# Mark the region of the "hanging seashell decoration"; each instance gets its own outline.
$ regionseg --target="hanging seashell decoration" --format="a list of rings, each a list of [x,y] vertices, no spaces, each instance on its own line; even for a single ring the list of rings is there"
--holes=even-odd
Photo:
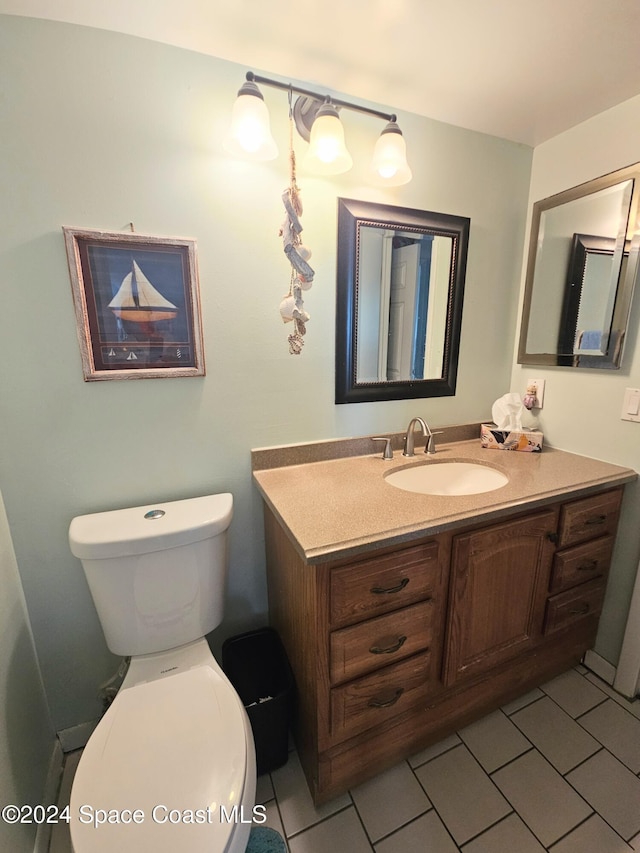
[[[289,350],[290,354],[299,355],[304,344],[304,337],[310,316],[304,309],[302,292],[310,290],[314,277],[314,270],[309,266],[308,261],[312,254],[310,250],[302,244],[300,236],[302,229],[300,218],[302,214],[302,205],[299,189],[296,182],[296,170],[295,153],[293,149],[293,117],[290,109],[290,185],[282,195],[286,216],[279,233],[283,240],[284,251],[291,265],[291,271],[289,291],[283,298],[280,304],[280,313],[284,323],[294,322],[294,331],[288,336]]]

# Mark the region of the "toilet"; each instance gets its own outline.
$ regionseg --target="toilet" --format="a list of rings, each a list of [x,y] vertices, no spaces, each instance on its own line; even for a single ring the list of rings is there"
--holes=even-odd
[[[232,518],[233,498],[227,493],[74,517],[68,530],[71,551],[82,563],[108,646],[114,654],[132,658],[122,686],[85,747],[73,782],[70,804],[70,832],[74,853],[206,853],[241,853],[247,847],[255,801],[256,769],[253,734],[244,706],[212,654],[204,636],[222,621],[227,564],[227,531]]]

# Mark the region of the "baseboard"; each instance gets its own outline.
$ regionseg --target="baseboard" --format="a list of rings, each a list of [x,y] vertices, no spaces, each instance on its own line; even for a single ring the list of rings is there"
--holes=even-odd
[[[56,736],[50,761],[43,794],[42,805],[47,806],[57,803],[58,792],[63,771],[64,757],[63,749],[60,740]],[[49,849],[52,825],[51,824],[41,823],[38,827],[34,844],[34,853],[46,853]]]
[[[71,752],[84,747],[98,724],[99,720],[94,720],[62,730],[57,733],[64,753]]]
[[[616,675],[616,668],[610,663],[592,650],[588,650],[584,655],[583,664],[601,679],[611,686],[613,686]]]

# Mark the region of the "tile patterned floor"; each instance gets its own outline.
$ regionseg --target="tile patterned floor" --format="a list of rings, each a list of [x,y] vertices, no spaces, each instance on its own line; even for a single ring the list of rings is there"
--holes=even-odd
[[[259,778],[257,800],[267,808],[267,824],[280,832],[287,841],[289,853],[491,853],[627,853],[640,850],[640,699],[629,703],[581,666],[541,687],[319,808],[314,807],[295,751],[285,767]],[[78,755],[69,756],[60,798],[67,798]],[[63,831],[53,836],[49,853],[69,853],[69,843]]]

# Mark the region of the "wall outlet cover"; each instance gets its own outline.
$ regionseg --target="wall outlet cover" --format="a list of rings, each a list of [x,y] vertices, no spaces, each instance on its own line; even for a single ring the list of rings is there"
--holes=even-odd
[[[534,408],[542,409],[543,407],[545,387],[545,380],[541,379],[531,378],[527,380],[527,387],[534,385],[536,386],[536,392],[537,404]]]

